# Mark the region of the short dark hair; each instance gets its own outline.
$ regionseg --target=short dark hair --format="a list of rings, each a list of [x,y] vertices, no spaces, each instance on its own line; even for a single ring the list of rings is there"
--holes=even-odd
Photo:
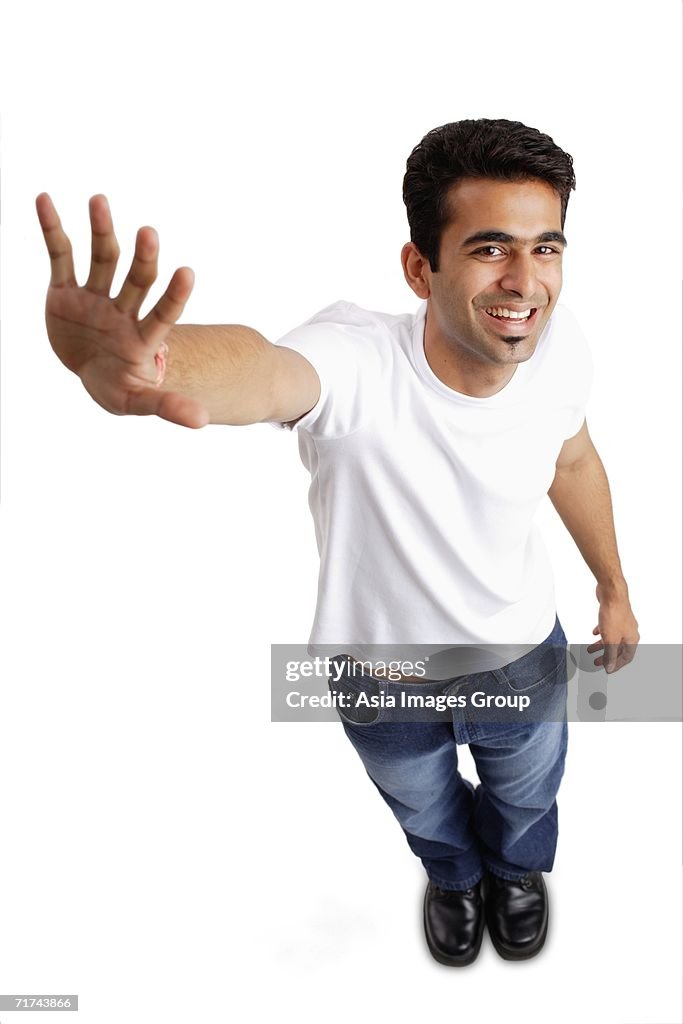
[[[556,190],[561,200],[561,224],[563,228],[570,192],[576,185],[572,157],[557,146],[551,137],[516,121],[483,118],[453,122],[433,129],[415,147],[408,158],[403,183],[403,198],[407,208],[411,240],[428,260],[433,271],[438,271],[439,252],[442,234],[451,217],[448,201],[448,190],[461,179],[485,177],[506,181],[543,180]]]

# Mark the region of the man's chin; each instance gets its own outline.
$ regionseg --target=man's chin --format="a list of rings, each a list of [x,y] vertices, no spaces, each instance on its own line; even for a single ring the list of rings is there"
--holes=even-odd
[[[494,361],[506,364],[513,362],[520,362],[528,360],[534,353],[536,346],[536,340],[533,334],[529,334],[524,336],[509,337],[497,336],[501,345],[497,346],[493,354]]]

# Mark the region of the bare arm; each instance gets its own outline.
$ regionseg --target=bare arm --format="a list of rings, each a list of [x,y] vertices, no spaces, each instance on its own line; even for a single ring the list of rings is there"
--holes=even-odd
[[[606,671],[612,672],[633,659],[639,638],[638,626],[631,609],[628,590],[618,553],[609,483],[601,460],[593,444],[585,422],[577,435],[565,442],[556,464],[556,475],[548,493],[551,501],[597,581],[596,594],[600,606],[599,621],[593,632],[601,635],[601,641],[588,647],[590,653],[604,648],[605,655],[595,660],[596,665],[605,665]]]
[[[319,378],[312,365],[296,351],[282,346],[275,346],[254,329],[239,325],[177,325],[171,330],[168,340],[167,366],[161,389],[179,392],[200,402],[207,411],[210,423],[229,424],[245,424],[257,422],[295,420],[313,408],[320,394]]]
[[[548,494],[554,506],[600,586],[615,591],[627,589],[618,553],[609,483],[601,460],[593,444],[585,422],[580,432],[564,444],[556,465],[556,474]]]
[[[201,427],[208,423],[242,424],[272,420],[297,420],[314,406],[320,394],[318,376],[308,360],[291,349],[274,346],[255,330],[243,326],[176,325],[195,282],[190,268],[176,269],[163,296],[143,319],[139,318],[140,308],[157,277],[158,239],[155,230],[146,226],[138,231],[132,265],[117,297],[109,295],[120,252],[105,196],[94,196],[90,201],[92,255],[89,278],[82,288],[76,283],[71,246],[48,194],[37,196],[36,207],[51,261],[51,278],[46,301],[46,325],[52,347],[63,363],[79,376],[87,391],[102,407],[115,414],[156,415],[187,427]]]

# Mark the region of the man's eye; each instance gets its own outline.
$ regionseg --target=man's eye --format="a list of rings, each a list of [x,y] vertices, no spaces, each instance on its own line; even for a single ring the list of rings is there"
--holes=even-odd
[[[491,255],[502,252],[499,247],[495,246],[486,246],[475,251],[475,254]]]
[[[545,250],[542,255],[554,254],[558,254],[558,250],[550,246],[539,246],[536,251]]]

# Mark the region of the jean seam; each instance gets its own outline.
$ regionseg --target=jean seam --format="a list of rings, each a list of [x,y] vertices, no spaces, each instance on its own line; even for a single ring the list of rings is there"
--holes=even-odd
[[[446,891],[463,891],[474,886],[484,877],[482,872],[473,874],[463,881],[456,885],[451,881],[441,879],[431,872],[427,872],[429,880],[435,886]]]
[[[490,873],[505,880],[512,881],[520,881],[528,875],[528,871],[521,874],[507,871],[492,866],[487,862],[485,862],[486,869]]]

